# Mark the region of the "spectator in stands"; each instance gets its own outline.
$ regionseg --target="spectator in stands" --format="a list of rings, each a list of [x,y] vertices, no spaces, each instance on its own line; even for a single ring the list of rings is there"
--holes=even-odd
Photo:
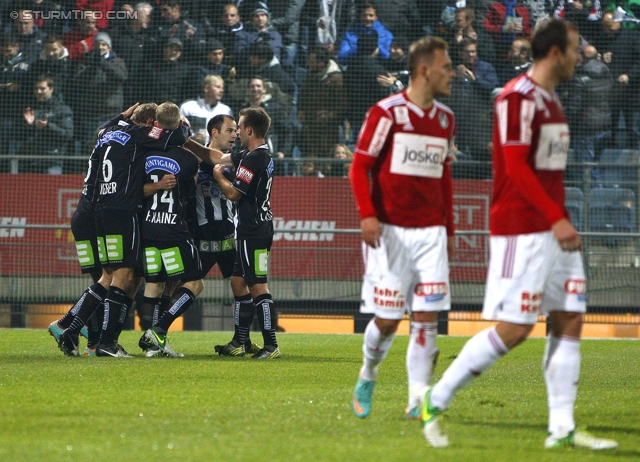
[[[0,52],[2,52],[2,65],[0,69],[0,154],[16,154],[16,125],[22,117],[20,112],[28,86],[28,75],[29,65],[20,50],[20,42],[15,32],[3,33],[0,43]],[[8,166],[3,163],[0,169],[8,172]]]
[[[456,69],[456,76],[453,82],[449,103],[456,116],[458,149],[476,160],[486,161],[490,159],[490,146],[492,130],[492,106],[491,91],[498,86],[498,80],[494,66],[478,58],[477,43],[469,38],[464,38],[461,44]]]
[[[283,45],[283,52],[281,58],[281,63],[285,69],[290,69],[294,67],[298,51],[298,45],[300,38],[300,19],[303,8],[305,4],[305,0],[272,0],[268,2],[271,24],[282,35]],[[338,2],[338,0],[333,0],[333,2]]]
[[[203,66],[197,68],[199,82],[207,75],[220,75],[225,81],[235,79],[236,75],[236,71],[235,67],[230,66],[226,63],[225,54],[225,49],[223,44],[220,40],[214,39],[209,39],[206,46],[206,61]]]
[[[46,33],[40,30],[35,24],[33,10],[29,9],[19,9],[15,11],[15,18],[12,24],[5,27],[5,32],[14,32],[18,38],[20,49],[25,61],[30,64],[36,61],[39,57],[42,50],[43,43]]]
[[[184,102],[180,107],[180,113],[189,120],[191,128],[195,134],[195,140],[202,144],[208,143],[207,125],[210,119],[217,115],[221,114],[233,116],[233,113],[230,107],[220,102],[224,94],[224,80],[218,75],[208,75],[204,79],[201,96],[196,99],[191,99]]]
[[[531,65],[532,61],[532,54],[530,42],[524,38],[517,38],[512,44],[509,53],[509,59],[510,65],[505,66],[501,72],[500,85],[504,85],[504,84],[522,73],[527,71]]]
[[[259,75],[267,80],[277,84],[282,91],[290,95],[294,94],[295,88],[294,81],[284,70],[279,62],[274,57],[273,49],[266,43],[262,41],[258,41],[249,46],[247,53],[248,68],[244,68],[244,76],[249,75]]]
[[[391,57],[385,67],[388,73],[377,76],[377,81],[379,85],[389,88],[390,94],[400,92],[408,85],[409,77],[409,72],[407,68],[407,58],[408,44],[402,41],[402,37],[395,36],[391,48]]]
[[[23,119],[19,129],[19,135],[21,139],[21,154],[37,156],[62,156],[67,154],[69,143],[73,135],[73,113],[54,92],[54,82],[52,78],[44,75],[37,78],[33,90],[33,97],[23,111]],[[63,170],[63,159],[37,159],[24,163],[25,167],[20,169],[24,172],[37,173],[62,174]]]
[[[307,62],[307,73],[299,98],[297,118],[302,125],[301,138],[299,146],[303,157],[327,157],[331,147],[338,141],[340,125],[344,120],[346,105],[346,94],[342,71],[338,64],[332,59],[327,49],[322,47],[315,47],[309,54]]]
[[[267,93],[267,83],[263,77],[255,76],[248,80],[246,99],[243,107],[262,107],[267,113],[271,119],[271,127],[267,133],[266,140],[272,157],[282,158],[286,157],[290,150],[289,128],[287,122],[287,114],[285,108],[282,103],[276,101],[272,94]]]
[[[14,10],[15,8],[15,3],[22,5],[17,8],[31,9],[34,13],[34,24],[42,31],[46,34],[53,34],[58,35],[62,34],[65,22],[55,15],[62,13],[62,7],[61,2],[55,2],[48,0],[23,0],[19,2],[14,2]]]
[[[482,53],[479,58],[492,64],[496,62],[496,57],[493,39],[483,27],[475,28],[474,23],[476,16],[473,8],[469,7],[465,7],[456,9],[452,28],[447,39],[449,44],[450,49],[453,53],[458,49],[461,44],[463,39],[468,38],[478,42],[478,48]]]
[[[530,19],[532,26],[533,27],[543,20],[551,17],[552,15],[553,4],[555,0],[524,0],[526,5],[529,9]],[[586,0],[587,2],[591,2],[593,0]]]
[[[42,74],[51,76],[56,84],[56,96],[62,96],[69,90],[68,83],[71,70],[71,62],[68,60],[69,54],[68,50],[64,47],[60,37],[53,35],[48,35],[44,41],[43,50],[38,61],[34,62],[29,69],[29,74],[31,86],[36,78]]]
[[[353,160],[353,153],[346,145],[342,144],[337,144],[333,146],[330,155],[330,157],[334,159],[345,160]],[[351,162],[346,162],[344,163],[333,163],[331,167],[331,176],[342,177],[346,178],[348,176],[351,164]]]
[[[484,22],[484,26],[489,33],[494,37],[494,44],[496,49],[497,57],[496,63],[506,62],[508,51],[512,42],[518,37],[522,37],[529,38],[532,32],[532,28],[527,7],[518,0],[500,0],[492,3],[490,7]]]
[[[118,57],[112,49],[111,37],[105,32],[99,32],[94,39],[94,50],[90,53],[86,54],[84,60],[75,64],[70,84],[73,91],[68,93],[67,98],[73,109],[76,121],[76,140],[82,142],[83,146],[90,147],[95,143],[95,135],[98,128],[117,114],[123,111],[123,87],[128,77],[127,69],[124,60]]]
[[[269,45],[273,51],[276,58],[280,61],[282,54],[283,43],[281,34],[276,29],[271,26],[269,12],[266,3],[258,1],[250,15],[250,25],[246,30],[249,35],[248,39],[250,44],[259,41],[263,41]]]
[[[69,50],[69,59],[73,61],[80,61],[84,58],[85,54],[90,53],[94,47],[94,38],[98,31],[96,24],[96,14],[86,9],[83,14],[76,19],[76,27],[68,32],[62,35],[63,45]]]
[[[326,176],[322,172],[320,166],[316,165],[313,161],[305,161],[301,163],[300,172],[300,176],[324,178]]]
[[[609,10],[604,13],[601,22],[602,29],[594,41],[594,44],[602,56],[602,61],[610,68],[614,81],[612,99],[615,103],[615,111],[613,115],[613,127],[615,131],[615,142],[624,142],[624,147],[631,149],[640,149],[640,143],[640,52],[640,35],[636,30],[623,28],[621,23],[614,20],[614,12]],[[626,139],[619,139],[622,134],[618,132],[618,123],[620,110],[624,119]]]
[[[95,11],[99,13],[95,15],[97,29],[105,30],[109,27],[108,16],[108,12],[114,11],[114,0],[76,0],[75,4],[75,8],[79,10]]]
[[[146,67],[147,89],[145,100],[161,102],[168,101],[179,104],[194,94],[200,91],[200,87],[192,88],[192,82],[193,68],[182,59],[182,50],[183,46],[182,41],[176,38],[170,38],[163,48],[163,54],[162,61],[158,62],[148,62]]]
[[[602,9],[601,0],[586,0],[584,3],[579,0],[553,0],[554,7],[553,16],[557,19],[564,19],[572,22],[579,28],[581,35],[591,37],[596,32],[599,23],[602,17]]]
[[[378,39],[376,30],[372,30],[369,34],[363,35],[358,39],[357,54],[351,58],[350,63],[345,72],[345,84],[348,101],[347,116],[354,134],[358,133],[366,112],[374,103],[388,95],[388,88],[379,85],[377,81],[378,76],[386,74],[386,70],[380,63],[378,59]]]
[[[594,46],[590,45],[583,50],[584,58],[582,64],[577,66],[572,80],[561,85],[558,89],[558,93],[562,101],[568,121],[571,135],[571,145],[575,152],[576,160],[584,162],[597,162],[602,149],[610,146],[612,137],[612,126],[611,93],[613,85],[613,80],[610,70],[603,62],[598,59],[598,51]],[[598,167],[591,167],[591,178],[595,187],[602,187],[602,179]]]
[[[156,56],[155,49],[158,45],[150,30],[151,15],[153,8],[148,2],[141,2],[136,4],[133,11],[136,13],[132,19],[118,22],[112,35],[113,41],[113,47],[119,57],[125,61],[129,76],[127,84],[124,88],[124,101],[126,107],[143,100],[144,87],[148,85],[148,77],[145,72],[148,61]]]
[[[248,45],[249,35],[246,31],[242,22],[236,5],[230,3],[223,6],[220,18],[220,23],[213,28],[212,37],[218,39],[223,43],[226,55],[227,64],[237,67],[241,62],[244,57],[244,53]]]
[[[390,31],[393,36],[402,35],[410,42],[412,42],[423,36],[421,17],[417,5],[416,0],[402,0],[386,1],[382,0],[375,3],[375,11],[379,21]]]
[[[380,60],[388,60],[390,57],[390,48],[393,41],[393,35],[378,19],[376,12],[376,5],[371,1],[366,0],[358,6],[359,16],[359,22],[355,28],[346,31],[342,39],[337,57],[337,61],[343,65],[350,64],[350,59],[358,54],[359,42],[364,37],[376,33],[377,42],[376,46],[378,50],[377,55]]]
[[[203,58],[206,44],[206,37],[202,28],[193,20],[188,16],[187,11],[183,8],[183,4],[182,0],[162,0],[160,4],[161,20],[155,29],[158,43],[166,43],[167,40],[175,38],[181,41],[183,45],[182,47],[183,59],[194,61]]]
[[[301,15],[301,30],[304,31],[304,35],[308,35],[309,49],[313,49],[316,45],[326,47],[332,56],[336,54],[339,48],[340,42],[344,33],[351,25],[353,21],[351,8],[354,4],[349,0],[332,0],[331,2],[324,0],[307,0],[304,5]]]

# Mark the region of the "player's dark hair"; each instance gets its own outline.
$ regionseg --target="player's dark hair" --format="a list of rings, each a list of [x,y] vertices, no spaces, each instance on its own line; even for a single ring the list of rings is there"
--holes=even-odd
[[[424,37],[412,43],[409,49],[409,55],[407,64],[412,77],[414,77],[414,73],[417,71],[420,61],[424,59],[428,62],[430,62],[436,50],[441,50],[448,51],[448,44],[444,39],[437,37]]]
[[[244,126],[253,128],[256,138],[265,138],[271,124],[271,119],[264,109],[260,107],[253,106],[242,109],[239,113],[239,117],[244,117]]]
[[[151,119],[155,121],[157,108],[157,104],[152,102],[141,104],[135,109],[130,119],[135,123],[140,124],[146,124],[149,119]]]
[[[541,22],[535,27],[531,41],[532,56],[535,61],[546,57],[553,46],[556,46],[562,53],[566,52],[569,40],[569,31],[577,31],[577,28],[571,23],[567,21],[558,19],[548,19]]]
[[[219,114],[210,119],[207,124],[207,132],[209,135],[214,128],[219,132],[220,132],[225,121],[225,120],[229,120],[236,121],[232,116],[225,114]]]

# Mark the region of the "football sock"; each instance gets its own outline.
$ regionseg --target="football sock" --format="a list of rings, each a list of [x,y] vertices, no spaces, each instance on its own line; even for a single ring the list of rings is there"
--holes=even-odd
[[[467,342],[460,353],[443,375],[440,381],[434,385],[430,398],[430,404],[443,410],[448,408],[451,401],[458,390],[468,384],[498,361],[501,357],[509,351],[500,338],[493,326],[478,333]]]
[[[156,325],[154,325],[154,330],[159,333],[164,335],[169,329],[172,323],[188,309],[194,302],[196,297],[190,289],[182,287],[175,291],[171,299],[169,310],[165,311]]]
[[[111,286],[107,292],[104,303],[104,317],[102,326],[102,330],[100,338],[100,344],[105,345],[109,345],[115,342],[119,332],[118,320],[120,319],[123,306],[123,304],[128,298],[125,291],[117,287]]]
[[[143,331],[145,331],[152,327],[154,323],[154,315],[159,308],[161,301],[161,297],[151,297],[143,296],[143,301],[142,306],[138,309],[138,313],[140,318],[140,326]]]
[[[160,303],[154,310],[154,314],[153,323],[154,325],[158,323],[164,313],[171,307],[172,303],[172,296],[166,295],[162,295]]]
[[[379,365],[386,356],[393,342],[396,333],[386,336],[383,335],[375,323],[375,318],[372,318],[365,329],[363,347],[363,365],[360,370],[360,375],[364,380],[375,381],[378,375],[378,369]]]
[[[429,384],[433,375],[434,364],[438,350],[436,346],[437,332],[437,322],[422,323],[416,322],[411,322],[411,333],[406,358],[406,365],[408,377],[409,391],[409,396],[408,407],[412,408],[419,405],[424,387]]]
[[[262,294],[255,298],[254,303],[258,320],[262,333],[264,344],[264,348],[271,351],[278,347],[276,336],[276,328],[274,315],[275,311],[274,302],[270,293]]]
[[[87,322],[89,318],[95,311],[99,304],[103,303],[106,295],[107,291],[101,284],[96,283],[87,289],[78,303],[80,305],[75,317],[69,327],[70,332],[77,335]]]
[[[133,305],[133,299],[129,297],[126,297],[122,304],[120,310],[120,314],[117,321],[117,329],[115,337],[115,341],[117,342],[120,334],[124,328],[128,315],[130,310]]]
[[[242,296],[235,296],[234,309],[234,331],[235,329],[234,336],[232,340],[239,346],[243,344],[247,345],[251,343],[250,336],[250,330],[256,311],[256,307],[250,294],[247,294]]]
[[[575,429],[574,416],[574,404],[576,400],[581,358],[580,351],[580,338],[560,337],[549,336],[546,344],[543,367],[548,396],[549,416],[549,433],[556,437],[564,437],[571,431]]]
[[[87,322],[88,330],[88,335],[87,346],[91,348],[95,348],[99,342],[101,329],[101,321],[103,317],[104,311],[104,304],[100,303],[92,315],[88,318]]]
[[[58,326],[64,330],[70,327],[81,305],[85,299],[86,295],[90,288],[87,288],[79,299],[74,305],[58,322]]]

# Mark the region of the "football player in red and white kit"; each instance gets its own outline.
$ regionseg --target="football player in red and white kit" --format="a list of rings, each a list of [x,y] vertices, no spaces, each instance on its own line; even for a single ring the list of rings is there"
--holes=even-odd
[[[397,327],[407,311],[411,316],[411,334],[406,359],[409,388],[407,417],[419,420],[423,388],[430,382],[438,354],[436,344],[438,311],[450,309],[450,293],[448,260],[453,248],[453,196],[451,169],[454,149],[455,121],[452,111],[434,98],[449,95],[454,74],[446,43],[438,38],[423,38],[411,45],[408,63],[411,74],[411,83],[406,91],[381,100],[368,111],[359,136],[350,173],[350,179],[361,221],[365,270],[362,292],[362,312],[376,314],[365,329],[363,349],[364,358],[352,400],[353,413],[360,418],[366,418],[371,412],[373,391],[378,373],[378,368],[390,349]]]
[[[547,448],[580,447],[591,449],[605,449],[617,447],[616,441],[597,438],[576,430],[573,414],[579,376],[582,317],[586,311],[585,292],[585,276],[580,253],[581,239],[571,222],[564,206],[565,193],[563,179],[569,145],[568,125],[554,88],[562,81],[571,79],[576,65],[581,61],[578,32],[570,23],[560,20],[550,20],[539,25],[532,38],[533,63],[528,72],[508,82],[495,103],[493,142],[494,185],[490,214],[490,260],[483,312],[483,318],[499,321],[496,326],[486,329],[470,339],[438,383],[426,391],[422,413],[423,434],[432,447],[446,447],[449,441],[439,426],[439,415],[448,408],[456,392],[469,383],[528,337],[540,314],[549,316],[550,329],[543,361],[549,409]]]

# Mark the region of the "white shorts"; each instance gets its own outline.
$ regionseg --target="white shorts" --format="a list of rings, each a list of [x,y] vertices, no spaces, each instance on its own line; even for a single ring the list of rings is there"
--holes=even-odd
[[[483,318],[520,324],[536,324],[539,314],[548,315],[550,311],[586,312],[586,286],[584,270],[580,252],[572,252],[562,251],[552,232],[546,232],[509,236],[490,236],[490,261],[484,300]]]
[[[362,289],[362,300],[361,313],[373,313],[379,318],[401,320],[407,312],[422,311],[438,311],[450,309],[450,292],[446,229],[441,226],[422,228],[406,228],[381,223],[381,244],[376,250],[363,243],[363,252],[365,264],[365,273]]]

